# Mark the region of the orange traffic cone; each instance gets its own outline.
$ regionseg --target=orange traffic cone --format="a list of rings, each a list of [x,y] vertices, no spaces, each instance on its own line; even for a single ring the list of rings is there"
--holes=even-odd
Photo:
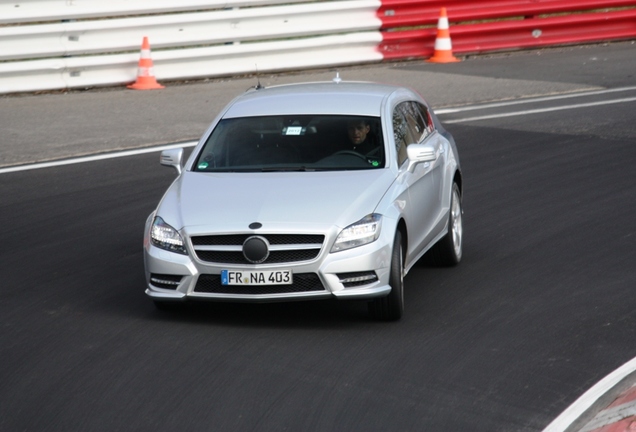
[[[446,8],[441,8],[441,12],[438,24],[437,36],[435,42],[434,51],[434,55],[426,61],[429,61],[427,62],[440,63],[459,62],[460,60],[453,56],[451,40],[449,30],[449,23]]]
[[[159,84],[156,80],[153,69],[153,64],[150,53],[150,46],[147,37],[144,37],[142,43],[140,59],[138,65],[138,73],[136,82],[127,86],[127,88],[139,90],[161,89],[166,87]]]

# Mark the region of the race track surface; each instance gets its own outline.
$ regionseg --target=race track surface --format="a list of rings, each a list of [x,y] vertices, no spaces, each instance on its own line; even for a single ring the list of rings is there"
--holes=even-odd
[[[449,270],[418,265],[405,277],[406,316],[396,324],[369,320],[364,303],[328,301],[278,304],[198,304],[170,312],[158,312],[144,293],[142,241],[144,221],[174,177],[174,171],[160,167],[156,153],[20,172],[0,173],[0,275],[0,431],[202,431],[390,431],[540,431],[589,387],[636,355],[636,269],[636,113],[634,65],[636,45],[629,43],[476,58],[453,65],[431,65],[415,62],[350,69],[352,80],[374,75],[430,89],[441,119],[457,140],[464,174],[465,244],[463,263]],[[221,97],[204,116],[194,94],[229,87],[224,83],[211,82],[177,86],[151,95],[112,89],[78,93],[0,98],[0,126],[7,131],[2,166],[198,138],[225,98]],[[608,90],[617,92],[483,108],[483,103]],[[135,104],[145,103],[152,97],[154,106],[121,124],[116,121]],[[332,75],[327,71],[287,76],[289,81]],[[75,113],[67,131],[60,124],[61,112]],[[176,131],[171,132],[162,103],[170,107]],[[42,114],[38,124],[26,123],[35,113]],[[191,119],[181,131],[180,119]],[[148,141],[137,131],[148,129]],[[270,78],[284,83],[286,75]]]

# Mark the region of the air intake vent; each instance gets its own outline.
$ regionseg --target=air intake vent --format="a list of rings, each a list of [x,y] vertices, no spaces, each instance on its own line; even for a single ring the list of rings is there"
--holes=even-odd
[[[232,285],[222,285],[220,275],[210,275],[204,274],[199,276],[196,286],[194,291],[202,293],[232,294],[259,295],[286,293],[298,293],[307,292],[324,291],[325,289],[317,274],[310,273],[304,274],[293,274],[293,285],[242,285],[238,286]]]

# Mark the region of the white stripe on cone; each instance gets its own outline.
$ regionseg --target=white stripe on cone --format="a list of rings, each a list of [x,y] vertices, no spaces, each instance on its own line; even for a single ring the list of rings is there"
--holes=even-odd
[[[138,76],[141,77],[147,77],[152,76],[154,75],[153,68],[144,67],[140,67],[139,69],[138,67]]]
[[[450,38],[437,38],[435,41],[434,49],[438,51],[441,50],[448,51],[452,49],[452,45],[451,40]]]

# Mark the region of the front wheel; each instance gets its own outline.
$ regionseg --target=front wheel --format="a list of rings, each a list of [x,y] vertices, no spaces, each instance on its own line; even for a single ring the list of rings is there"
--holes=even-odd
[[[458,183],[454,183],[451,195],[451,201],[449,214],[448,231],[446,235],[435,244],[427,254],[429,263],[438,266],[456,266],[461,260],[463,252],[463,238],[462,203]]]
[[[372,300],[369,304],[369,311],[371,316],[377,319],[388,321],[394,321],[398,320],[402,317],[404,308],[404,287],[403,278],[404,274],[403,253],[403,248],[401,236],[401,232],[398,230],[395,235],[392,252],[390,268],[389,285],[391,286],[391,290],[387,296]]]

